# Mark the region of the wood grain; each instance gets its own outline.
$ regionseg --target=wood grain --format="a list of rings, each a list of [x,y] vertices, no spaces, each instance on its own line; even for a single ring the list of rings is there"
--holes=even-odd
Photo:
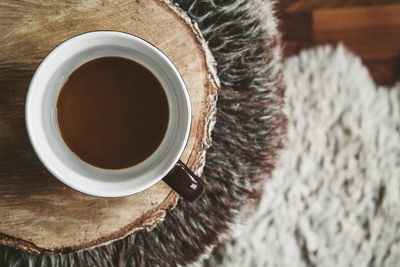
[[[398,1],[377,1],[355,0],[347,1],[331,0],[325,1],[311,0],[309,1],[292,1],[292,3],[286,3],[286,9],[281,10],[282,27],[285,43],[285,55],[289,56],[297,53],[301,50],[316,45],[330,44],[335,45],[341,42],[354,53],[362,58],[363,62],[368,68],[376,83],[390,85],[396,82],[400,77],[399,67],[400,63],[400,6]]]
[[[330,9],[324,9],[318,10],[313,13],[313,25],[314,41],[318,43],[340,40],[345,43],[348,48],[357,51],[358,55],[365,59],[372,59],[389,58],[398,55],[400,51],[400,5],[385,5],[387,6],[363,7],[342,8]]]
[[[24,119],[24,105],[27,88],[37,66],[49,51],[64,40],[82,32],[97,30],[115,30],[130,33],[141,37],[157,46],[174,62],[181,74],[188,88],[192,103],[192,128],[186,149],[181,159],[190,167],[199,173],[204,163],[205,152],[210,143],[210,134],[215,105],[217,86],[211,71],[212,58],[206,56],[205,44],[195,27],[175,9],[164,2],[155,0],[147,1],[126,1],[122,0],[104,1],[37,1],[3,0],[0,4],[0,121],[0,243],[10,245],[33,252],[69,252],[100,245],[123,237],[136,230],[152,226],[163,219],[165,209],[174,205],[178,197],[162,181],[142,193],[122,198],[98,198],[82,194],[67,187],[57,181],[43,166],[34,153],[27,136]]]
[[[399,0],[281,0],[277,3],[280,10],[284,10],[286,12],[308,12],[311,10],[326,9],[350,7],[371,7],[376,6],[389,5],[399,3]]]

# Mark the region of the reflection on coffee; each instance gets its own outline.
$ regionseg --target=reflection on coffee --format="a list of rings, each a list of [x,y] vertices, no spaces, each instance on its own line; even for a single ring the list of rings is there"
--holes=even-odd
[[[103,57],[88,62],[76,69],[70,76],[61,89],[57,102],[57,111],[58,123],[62,137],[69,148],[79,157],[86,162],[97,167],[108,169],[120,169],[133,166],[143,161],[154,153],[163,140],[167,128],[169,117],[169,109],[166,95],[162,86],[158,80],[147,68],[133,61],[117,57]]]

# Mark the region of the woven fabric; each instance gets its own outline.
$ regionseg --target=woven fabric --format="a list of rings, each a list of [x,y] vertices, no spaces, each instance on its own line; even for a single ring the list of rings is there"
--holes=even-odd
[[[302,51],[299,55],[286,59],[284,65],[284,77],[287,93],[287,113],[289,118],[288,143],[274,172],[273,178],[265,186],[263,198],[255,215],[245,224],[235,229],[235,239],[216,249],[207,264],[211,266],[241,267],[245,266],[260,267],[310,267],[314,266],[333,267],[341,266],[370,267],[400,267],[400,83],[390,88],[375,85],[367,69],[359,58],[340,45],[338,48],[320,47]]]

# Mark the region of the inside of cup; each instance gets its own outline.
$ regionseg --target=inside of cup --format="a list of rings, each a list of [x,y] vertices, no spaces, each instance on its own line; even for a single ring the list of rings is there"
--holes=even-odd
[[[111,196],[117,196],[126,195],[141,191],[162,179],[175,164],[182,153],[187,140],[190,128],[190,105],[187,93],[181,77],[170,61],[157,49],[145,41],[127,34],[112,32],[94,32],[75,37],[65,42],[52,51],[37,70],[30,87],[31,93],[27,112],[30,122],[30,136],[36,151],[47,168],[64,183],[78,190],[92,195]],[[57,120],[56,105],[59,92],[71,73],[84,63],[100,57],[123,57],[140,63],[152,72],[159,80],[166,93],[169,105],[169,122],[163,141],[154,153],[144,161],[136,165],[125,169],[113,170],[104,169],[93,166],[83,161],[69,149],[62,139]]]

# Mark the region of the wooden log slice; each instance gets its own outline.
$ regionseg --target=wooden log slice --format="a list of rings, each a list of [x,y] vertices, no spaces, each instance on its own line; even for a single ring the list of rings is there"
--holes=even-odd
[[[67,1],[42,1],[2,0],[0,4],[0,176],[0,243],[16,247],[31,252],[70,252],[100,245],[119,239],[139,229],[148,228],[163,220],[166,208],[171,207],[176,203],[177,196],[168,186],[161,182],[141,193],[121,198],[102,198],[85,195],[63,185],[50,174],[39,161],[29,142],[26,131],[24,117],[25,98],[28,86],[34,72],[42,59],[56,46],[64,40],[80,33],[96,30],[114,30],[134,34],[152,43],[165,53],[176,65],[188,87],[192,103],[192,126],[188,144],[182,158],[187,165],[199,174],[204,164],[205,151],[209,145],[217,90],[216,81],[212,72],[212,59],[198,31],[183,14],[165,2],[154,0],[138,1],[112,0]]]

